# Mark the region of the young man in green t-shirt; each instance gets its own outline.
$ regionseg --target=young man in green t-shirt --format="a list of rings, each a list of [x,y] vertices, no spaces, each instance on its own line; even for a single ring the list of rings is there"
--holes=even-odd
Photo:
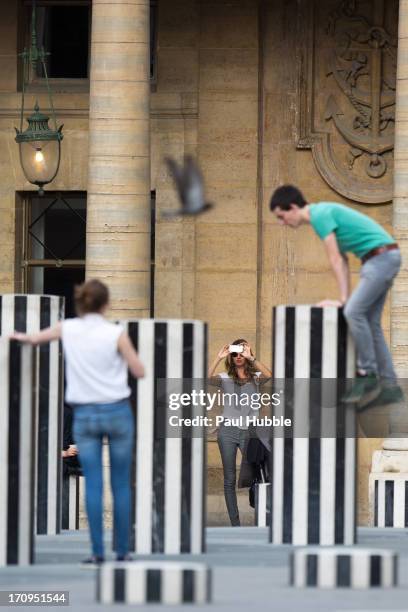
[[[299,189],[291,185],[284,185],[273,193],[269,207],[281,224],[296,228],[304,224],[310,224],[319,237],[323,240],[329,261],[336,278],[340,295],[339,300],[324,300],[317,305],[322,306],[344,306],[344,315],[347,321],[356,346],[358,358],[358,367],[357,378],[352,388],[342,399],[346,402],[357,402],[360,408],[373,405],[389,403],[402,400],[403,394],[399,387],[390,352],[386,343],[381,326],[381,317],[388,291],[400,268],[401,260],[399,248],[392,236],[371,218],[349,207],[337,203],[323,202],[308,205]],[[362,262],[359,285],[350,293],[350,277],[347,256],[348,251],[357,256]]]

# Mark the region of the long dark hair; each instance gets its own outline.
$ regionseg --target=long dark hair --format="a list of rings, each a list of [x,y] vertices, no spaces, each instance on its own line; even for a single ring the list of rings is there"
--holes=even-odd
[[[245,379],[240,379],[238,376],[237,369],[230,353],[225,360],[225,368],[228,375],[231,379],[232,377],[235,382],[246,382],[253,379],[256,372],[254,364],[245,359],[244,372],[245,370]],[[236,345],[243,344],[247,344],[247,340],[240,338],[230,343]]]

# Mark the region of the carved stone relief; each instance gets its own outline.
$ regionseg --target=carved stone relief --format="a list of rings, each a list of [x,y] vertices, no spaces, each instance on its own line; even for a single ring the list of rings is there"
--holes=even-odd
[[[312,148],[315,165],[329,185],[339,193],[353,200],[365,203],[382,203],[392,199],[392,177],[394,134],[398,11],[398,0],[299,0],[300,7],[299,20],[299,121],[298,148]]]

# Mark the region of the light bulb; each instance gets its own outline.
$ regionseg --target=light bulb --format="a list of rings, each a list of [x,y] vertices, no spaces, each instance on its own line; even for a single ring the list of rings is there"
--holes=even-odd
[[[37,149],[35,155],[35,160],[40,163],[44,161],[44,156],[41,150],[42,149]]]

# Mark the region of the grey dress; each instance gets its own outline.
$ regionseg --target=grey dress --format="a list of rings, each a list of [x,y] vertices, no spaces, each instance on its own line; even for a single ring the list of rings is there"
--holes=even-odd
[[[246,416],[257,412],[251,409],[250,401],[251,395],[259,392],[259,377],[261,373],[257,371],[255,380],[241,385],[236,382],[225,373],[219,375],[222,390],[224,395],[223,416],[236,422],[242,416],[242,424],[222,424],[218,431],[218,443],[223,464],[224,480],[224,494],[231,525],[236,526],[240,525],[236,491],[236,461],[237,449],[239,448],[242,454],[242,459],[240,471],[239,486],[250,486],[252,479],[252,470],[245,457],[245,452],[248,440],[248,428],[245,424]]]

